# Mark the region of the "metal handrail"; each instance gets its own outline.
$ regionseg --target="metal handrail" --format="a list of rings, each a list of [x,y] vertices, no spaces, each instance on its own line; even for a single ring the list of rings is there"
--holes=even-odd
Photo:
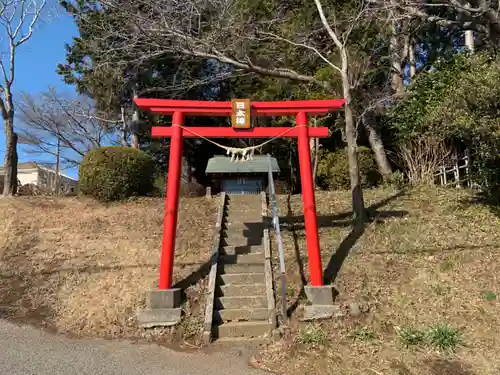
[[[273,228],[275,233],[279,256],[279,266],[281,285],[282,315],[284,323],[287,319],[286,279],[285,258],[283,244],[280,229],[280,225],[279,221],[276,196],[272,168],[271,157],[268,153],[268,183],[269,189],[270,203],[272,210],[272,218]]]

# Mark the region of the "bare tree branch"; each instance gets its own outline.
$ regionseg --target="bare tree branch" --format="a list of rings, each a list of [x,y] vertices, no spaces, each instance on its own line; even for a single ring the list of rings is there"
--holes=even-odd
[[[43,93],[36,99],[27,94],[23,94],[18,104],[21,122],[20,129],[20,141],[28,146],[32,152],[55,155],[55,146],[59,140],[61,148],[61,158],[65,164],[76,166],[84,155],[93,148],[101,146],[106,142],[110,142],[114,134],[114,130],[97,118],[92,102],[88,99],[63,96],[57,93],[52,87],[47,92]]]
[[[321,2],[318,0],[314,0],[315,3],[320,17],[323,25],[339,50],[343,49],[344,45],[340,40],[335,32],[334,32],[326,18]]]
[[[227,43],[231,43],[230,38],[226,38],[222,35],[233,31],[231,25],[221,25],[220,35],[203,33],[201,29],[197,31],[191,29],[194,24],[206,27],[200,20],[199,9],[210,8],[220,8],[216,15],[228,14],[229,10],[227,3],[217,0],[213,0],[209,2],[198,0],[188,0],[187,2],[178,0],[170,2],[167,6],[161,1],[148,2],[147,7],[151,9],[151,13],[142,13],[125,9],[122,4],[113,0],[101,0],[102,5],[126,17],[133,25],[134,32],[129,36],[125,34],[131,30],[121,30],[109,28],[106,24],[99,25],[109,36],[115,40],[126,37],[128,43],[109,45],[104,39],[99,42],[106,44],[106,48],[110,56],[124,53],[131,57],[128,63],[140,65],[146,61],[170,54],[196,57],[202,59],[211,60],[230,65],[234,68],[272,77],[289,79],[318,85],[321,87],[329,89],[327,82],[323,82],[310,75],[300,73],[286,67],[281,67],[277,64],[266,66],[258,62],[247,54],[240,48],[241,53],[235,53],[239,49],[219,44],[225,38]],[[96,65],[107,64],[105,57]],[[132,11],[135,17],[129,17],[124,14]],[[221,20],[214,20],[214,30]],[[130,53],[135,49],[140,50],[141,53]],[[234,18],[228,18],[233,22]],[[195,18],[196,22],[191,21]],[[185,18],[181,20],[184,14]]]
[[[400,13],[400,17],[410,19],[415,17],[429,23],[433,23],[443,27],[459,27],[464,30],[473,30],[487,35],[491,32],[498,37],[500,34],[500,18],[498,5],[491,1],[475,0],[466,1],[450,0],[446,0],[438,2],[413,0],[399,0],[389,7],[399,9]],[[440,8],[451,10],[444,15],[438,14],[432,10]],[[371,0],[375,3],[380,2],[387,2],[392,0]]]
[[[3,191],[3,195],[14,195],[17,190],[17,166],[18,160],[17,149],[18,137],[14,127],[14,106],[12,88],[15,77],[15,64],[17,48],[26,42],[32,37],[35,27],[46,4],[45,0],[39,4],[34,0],[0,0],[0,30],[2,39],[6,41],[8,51],[2,51],[0,55],[0,68],[2,72],[2,82],[0,84],[0,104],[6,142],[6,148],[4,164],[5,166],[5,174]]]
[[[334,69],[340,72],[341,70],[338,66],[334,64],[323,55],[318,49],[313,46],[303,43],[297,43],[285,38],[272,33],[262,32],[261,33],[261,34],[269,36],[278,40],[285,41],[285,42],[297,47],[302,47],[306,49],[311,50],[323,61]]]
[[[27,41],[32,37],[36,25],[46,4],[46,0],[42,0],[40,4],[33,0],[0,0],[0,24],[4,27],[5,35],[7,39],[9,48],[8,57],[9,55],[9,63],[7,68],[2,56],[0,60],[0,65],[4,78],[5,86],[12,85],[15,75],[15,59],[16,49]],[[14,28],[14,23],[17,17],[17,23]],[[23,29],[27,26],[27,30]]]

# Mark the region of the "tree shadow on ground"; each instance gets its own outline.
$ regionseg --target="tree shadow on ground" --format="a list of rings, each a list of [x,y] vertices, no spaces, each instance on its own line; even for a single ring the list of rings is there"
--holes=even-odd
[[[393,360],[390,366],[391,369],[397,371],[397,375],[418,375],[423,373],[424,368],[425,374],[438,375],[474,375],[476,374],[470,366],[458,360],[439,358],[430,358],[425,361],[419,369],[415,369],[414,366],[410,366],[399,360]]]
[[[380,211],[381,208],[393,201],[407,194],[407,190],[400,190],[400,191],[366,208],[366,218],[364,222],[360,224],[356,224],[352,217],[352,211],[334,215],[322,215],[318,216],[318,227],[352,226],[350,233],[341,242],[333,254],[324,270],[324,284],[331,284],[335,281],[347,257],[354,246],[364,233],[367,225],[374,222],[382,222],[386,218],[401,218],[407,215],[409,211]],[[305,275],[304,264],[300,255],[300,251],[297,231],[304,228],[304,215],[294,216],[289,195],[287,203],[288,212],[286,217],[283,218],[288,225],[285,230],[291,230],[293,238],[295,257],[298,265],[302,286],[298,296],[294,302],[287,310],[289,316],[295,311],[298,306],[300,301],[306,297],[304,287],[307,283],[307,279]]]
[[[16,243],[9,244],[3,253],[2,264],[3,262],[3,269],[0,273],[0,319],[7,319],[19,323],[35,324],[43,322],[45,327],[50,329],[52,326],[52,319],[54,312],[52,306],[39,298],[39,293],[42,288],[50,291],[55,288],[50,279],[51,277],[50,273],[34,272],[25,272],[30,263],[26,259],[24,254],[28,253],[33,247],[37,246],[40,240],[38,232],[32,230],[29,236],[16,236]],[[59,267],[63,260],[45,262],[45,267],[52,269]],[[57,288],[50,294],[55,295]]]
[[[498,200],[495,200],[491,197],[481,192],[477,192],[471,197],[465,198],[460,200],[459,203],[464,206],[478,205],[487,207],[495,216],[500,217],[500,203],[497,196],[496,199]]]
[[[43,268],[19,274],[15,265],[19,262],[24,261],[20,254],[36,246],[39,240],[36,234],[32,233],[28,241],[18,241],[15,248],[10,248],[4,255],[5,264],[12,264],[12,271],[0,271],[0,318],[13,318],[16,314],[16,320],[22,319],[24,321],[34,322],[44,320],[49,321],[53,313],[48,303],[44,308],[31,309],[17,306],[27,304],[23,301],[31,295],[34,288],[39,288],[54,281],[50,278],[56,278],[67,273],[86,274],[91,274],[137,269],[154,269],[158,267],[158,263],[146,263],[123,265],[98,265],[64,266],[65,259],[59,259],[51,264],[45,263]],[[197,284],[208,276],[211,268],[214,252],[205,262],[175,262],[175,267],[190,268],[191,272],[176,282],[172,287],[179,288],[183,291],[183,303],[188,299],[184,291]],[[249,222],[241,229],[246,242],[234,247],[238,255],[250,253],[250,246],[262,244],[262,237],[263,223]],[[220,243],[222,247],[227,245],[223,232]],[[223,229],[227,229],[227,219],[223,224]],[[21,310],[25,311],[20,314]]]
[[[38,232],[31,231],[30,236],[18,236],[15,243],[2,251],[2,260],[3,266],[0,270],[0,318],[20,323],[26,323],[51,329],[55,326],[53,321],[55,314],[52,303],[56,300],[59,288],[64,282],[66,274],[83,275],[138,269],[156,269],[159,263],[147,262],[137,264],[121,265],[80,265],[64,266],[70,258],[59,258],[34,267],[24,254],[29,254],[40,242]],[[195,284],[208,275],[211,263],[211,258],[205,262],[188,262],[176,263],[177,266],[194,270],[173,285],[184,290]]]
[[[475,373],[470,366],[461,362],[457,360],[443,359],[436,359],[428,362],[427,366],[428,365],[432,373],[436,375],[474,375]]]
[[[210,271],[212,262],[211,257],[208,261],[200,265],[198,268],[182,279],[175,283],[173,287],[182,289],[184,291],[191,286],[196,284],[203,279],[207,277]]]
[[[65,274],[72,274],[76,275],[102,273],[132,269],[157,268],[157,264],[148,263],[117,266],[93,266],[71,267],[61,267],[61,262],[50,265],[44,264],[47,269],[33,272],[26,272],[21,274],[13,272],[6,272],[0,273],[0,319],[6,319],[18,323],[31,325],[44,328],[50,331],[57,331],[55,321],[56,313],[53,304],[57,299],[58,291],[65,279]],[[190,299],[186,289],[198,283],[207,276],[210,270],[211,260],[204,263],[183,264],[182,267],[198,267],[180,280],[172,287],[182,289],[182,297],[183,303]],[[39,294],[41,290],[44,294]]]

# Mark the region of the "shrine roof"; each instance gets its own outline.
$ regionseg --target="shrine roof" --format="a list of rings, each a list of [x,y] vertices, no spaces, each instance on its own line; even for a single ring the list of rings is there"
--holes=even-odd
[[[253,160],[249,160],[245,162],[231,162],[231,158],[226,156],[213,156],[208,162],[205,173],[210,174],[228,174],[251,173],[268,173],[268,155],[254,155]],[[276,159],[277,158],[271,157],[271,162],[272,170],[275,174],[281,172]]]

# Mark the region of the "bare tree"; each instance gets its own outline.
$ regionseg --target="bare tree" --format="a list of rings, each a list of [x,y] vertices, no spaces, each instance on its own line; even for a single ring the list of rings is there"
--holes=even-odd
[[[108,120],[101,119],[96,113],[91,99],[82,96],[76,97],[65,96],[58,93],[52,87],[46,92],[42,93],[37,99],[27,94],[23,94],[18,104],[19,116],[21,123],[19,127],[19,140],[28,146],[28,152],[53,156],[60,159],[63,165],[67,167],[73,167],[79,164],[81,159],[89,150],[114,141],[116,125]]]
[[[465,37],[466,47],[474,49],[473,33],[476,33],[481,36],[491,44],[498,46],[500,39],[500,5],[498,1],[484,0],[443,0],[439,1],[425,0],[398,0],[394,2],[393,0],[371,0],[374,2],[385,3],[385,6],[398,7],[400,10],[400,19],[418,19],[423,22],[434,23],[440,26],[452,29],[455,28],[466,31],[472,31],[472,33],[466,33]]]
[[[404,168],[407,172],[407,176],[410,183],[415,185],[420,184],[434,185],[435,171],[444,163],[451,153],[442,139],[423,135],[422,135],[414,139],[406,142],[399,147],[398,154],[399,158],[402,162]]]
[[[424,26],[435,25],[446,33],[463,32],[464,38],[464,44],[470,52],[474,52],[477,43],[490,46],[496,49],[500,46],[500,5],[499,1],[482,0],[369,0],[372,4],[384,7],[391,13],[391,25],[392,29],[391,44],[392,83],[394,91],[403,94],[405,90],[403,81],[405,65],[409,67],[409,77],[412,78],[417,73],[416,54],[416,47],[419,41],[418,34]]]
[[[361,187],[360,174],[357,147],[357,137],[354,116],[351,101],[352,97],[351,92],[352,83],[349,74],[349,60],[346,42],[348,35],[344,35],[342,39],[333,29],[324,11],[320,0],[314,0],[323,25],[338,51],[340,56],[340,67],[334,64],[325,58],[325,59],[341,76],[343,91],[343,96],[345,100],[345,132],[347,143],[347,149],[349,165],[349,172],[351,185],[353,210],[359,222],[364,221],[364,202]]]
[[[401,43],[401,39],[400,37],[402,25],[401,24],[397,17],[392,17],[390,24],[391,31],[390,44],[390,57],[391,63],[392,77],[391,82],[393,91],[400,94],[404,92],[403,75],[403,71],[404,49]],[[392,12],[397,11],[393,8],[398,2],[395,0],[391,0]]]
[[[7,47],[7,51],[2,51],[0,58],[0,68],[2,75],[0,86],[1,95],[0,98],[0,109],[2,116],[6,141],[6,148],[4,165],[5,171],[3,194],[5,196],[16,194],[17,189],[17,165],[18,161],[17,150],[17,135],[14,128],[14,113],[13,88],[15,76],[15,63],[17,50],[30,39],[33,34],[35,27],[46,4],[45,0],[38,3],[34,0],[0,0],[0,18],[1,36]]]

